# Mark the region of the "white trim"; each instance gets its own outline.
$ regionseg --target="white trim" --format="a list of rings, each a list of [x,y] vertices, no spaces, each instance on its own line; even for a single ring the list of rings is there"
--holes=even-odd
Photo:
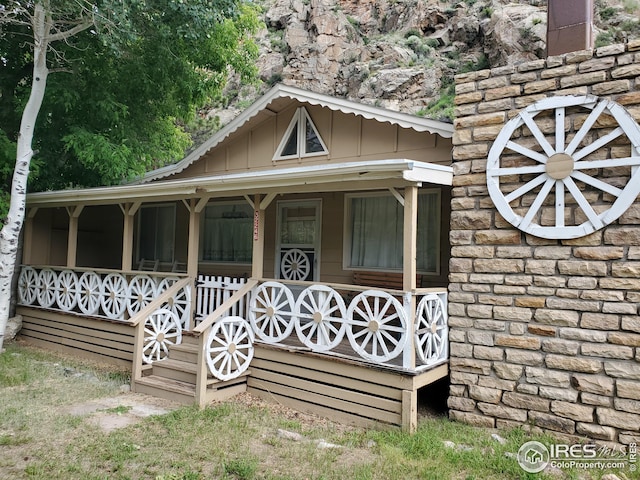
[[[145,183],[153,180],[157,180],[182,171],[243,126],[254,117],[263,112],[271,112],[267,107],[275,100],[279,98],[286,98],[303,103],[325,107],[331,110],[388,123],[394,124],[404,128],[410,128],[420,132],[426,132],[439,135],[445,138],[452,138],[454,129],[452,124],[376,107],[308,91],[287,85],[278,84],[261,97],[237,117],[179,162],[147,173],[135,183]]]
[[[297,158],[298,159],[309,157],[328,155],[328,150],[318,130],[305,107],[298,107],[289,124],[276,150],[272,159],[273,161],[291,159]],[[307,122],[309,123],[320,143],[322,150],[317,152],[306,152],[306,146]],[[293,130],[297,126],[296,150],[296,154],[286,155],[281,154],[287,144]]]
[[[314,242],[313,244],[284,244],[288,248],[314,248],[314,258],[312,266],[313,276],[312,281],[319,281],[320,276],[321,256],[322,217],[322,198],[308,198],[310,199],[290,200],[281,200],[277,202],[276,231],[276,240],[274,272],[274,277],[280,279],[280,268],[282,248],[281,235],[282,217],[281,210],[283,206],[313,207],[315,210],[315,218],[316,228]]]
[[[131,184],[119,186],[31,193],[27,195],[27,203],[29,207],[44,207],[65,206],[78,203],[91,204],[105,204],[138,201],[164,201],[189,197],[200,197],[211,193],[234,195],[261,193],[270,188],[279,188],[313,184],[317,185],[355,181],[366,186],[366,180],[383,180],[398,179],[410,184],[428,183],[451,186],[453,179],[453,167],[404,159],[388,159],[386,160],[314,165],[288,168],[275,168],[263,171],[253,171],[231,174],[162,181],[145,184]]]

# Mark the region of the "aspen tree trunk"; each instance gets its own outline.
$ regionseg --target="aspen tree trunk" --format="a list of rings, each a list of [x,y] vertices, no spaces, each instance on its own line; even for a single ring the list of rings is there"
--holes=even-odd
[[[32,17],[32,24],[34,40],[34,60],[32,86],[29,99],[23,112],[17,144],[17,150],[16,163],[11,187],[9,212],[4,226],[0,232],[0,354],[3,350],[4,337],[10,309],[11,299],[11,284],[14,272],[20,232],[24,222],[26,203],[27,182],[31,160],[33,156],[32,143],[34,130],[38,114],[42,104],[44,96],[48,72],[46,61],[51,21],[42,3],[38,1],[34,7],[34,13]]]

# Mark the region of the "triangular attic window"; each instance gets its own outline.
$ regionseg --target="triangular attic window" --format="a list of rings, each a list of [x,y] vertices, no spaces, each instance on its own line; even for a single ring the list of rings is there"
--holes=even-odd
[[[274,155],[273,160],[308,157],[308,156],[323,155],[328,153],[327,149],[307,111],[304,107],[299,107],[293,117]]]

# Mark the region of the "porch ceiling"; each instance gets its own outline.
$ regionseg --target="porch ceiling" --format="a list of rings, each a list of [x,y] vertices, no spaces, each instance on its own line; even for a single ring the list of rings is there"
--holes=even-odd
[[[390,188],[400,188],[413,185],[430,184],[452,186],[453,171],[451,167],[403,159],[389,159],[389,160],[308,166],[200,177],[143,184],[31,193],[27,195],[27,207],[46,207],[67,206],[77,204],[83,205],[116,204],[127,202],[146,202],[207,197],[224,197],[272,193],[345,191]]]

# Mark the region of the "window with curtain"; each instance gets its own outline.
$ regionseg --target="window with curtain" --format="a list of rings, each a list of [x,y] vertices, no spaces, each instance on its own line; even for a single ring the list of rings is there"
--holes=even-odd
[[[388,270],[402,270],[403,242],[403,207],[393,196],[385,194],[361,196],[348,196],[347,202],[350,239],[346,249],[349,254],[349,267]],[[440,190],[429,190],[418,194],[417,256],[417,270],[421,273],[439,273],[440,237]]]
[[[252,258],[253,212],[252,208],[246,203],[211,203],[205,207],[203,218],[201,245],[201,260],[215,262],[227,262],[250,263]]]
[[[138,262],[142,259],[151,260],[157,260],[170,263],[174,261],[175,225],[175,219],[176,213],[175,204],[166,204],[162,205],[149,205],[141,207],[138,228],[139,247],[138,250]]]

